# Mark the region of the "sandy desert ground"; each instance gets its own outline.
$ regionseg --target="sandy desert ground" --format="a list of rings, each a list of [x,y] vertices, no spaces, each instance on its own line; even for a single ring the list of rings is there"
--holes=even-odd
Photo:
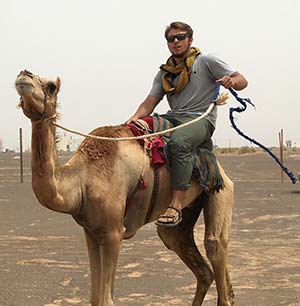
[[[230,247],[229,264],[237,306],[293,306],[300,305],[300,181],[294,185],[285,177],[284,182],[280,183],[280,168],[264,153],[237,155],[219,155],[218,157],[226,171],[235,183],[235,204]],[[30,163],[29,156],[25,155],[25,183],[19,184],[19,161],[14,154],[0,154],[0,306],[54,306],[89,305],[89,267],[83,232],[70,216],[52,212],[40,206],[32,193],[30,182]],[[154,223],[144,226],[133,239],[123,242],[118,265],[115,289],[115,306],[136,306],[191,305],[195,286],[195,281],[193,275],[172,252],[167,250],[157,236]],[[285,152],[286,166],[296,174],[300,170],[300,152]],[[204,303],[205,306],[216,306],[216,292],[214,284],[209,291]],[[202,244],[203,236],[203,221],[201,216],[196,227],[196,236],[200,249],[204,252]]]

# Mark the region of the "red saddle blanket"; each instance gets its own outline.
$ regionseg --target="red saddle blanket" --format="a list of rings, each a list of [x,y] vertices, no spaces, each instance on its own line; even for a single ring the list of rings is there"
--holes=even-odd
[[[167,162],[164,152],[164,142],[161,136],[155,136],[144,140],[146,139],[139,139],[139,142],[144,146],[146,140],[146,147],[147,151],[151,158],[152,167],[157,168],[161,166]],[[153,133],[153,117],[149,116],[144,118],[143,119],[143,120],[129,124],[130,129],[131,129],[135,136],[140,136],[149,133]],[[144,121],[144,123],[140,122]]]

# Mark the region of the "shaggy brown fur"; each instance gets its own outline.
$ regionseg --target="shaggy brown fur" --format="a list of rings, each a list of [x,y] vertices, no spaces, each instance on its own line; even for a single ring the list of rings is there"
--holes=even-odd
[[[81,144],[78,150],[85,154],[92,160],[98,160],[99,158],[104,159],[107,161],[112,159],[116,152],[118,147],[117,142],[112,141],[95,139],[91,138],[86,138]],[[121,137],[120,131],[124,130],[124,126],[118,126],[114,127],[110,126],[101,127],[94,130],[90,133],[91,135],[116,138]]]

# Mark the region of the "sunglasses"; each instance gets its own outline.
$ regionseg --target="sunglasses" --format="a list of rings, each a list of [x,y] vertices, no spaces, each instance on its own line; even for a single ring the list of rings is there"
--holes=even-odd
[[[184,40],[188,37],[191,37],[186,33],[182,33],[184,34],[171,35],[167,36],[166,39],[169,43],[174,42],[176,38],[178,41],[182,41]]]

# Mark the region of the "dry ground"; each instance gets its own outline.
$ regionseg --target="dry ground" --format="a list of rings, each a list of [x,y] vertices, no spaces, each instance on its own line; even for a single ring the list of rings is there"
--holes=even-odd
[[[280,170],[266,154],[257,153],[246,155],[220,155],[219,159],[227,172],[235,183],[235,204],[230,249],[229,263],[237,306],[295,306],[300,304],[300,182],[293,186],[286,177],[284,183],[280,183]],[[0,154],[0,306],[55,306],[88,305],[89,293],[89,269],[86,249],[82,229],[68,216],[49,211],[38,204],[31,190],[29,156],[25,160],[25,184],[19,184],[18,160],[11,154]],[[156,235],[155,226],[149,223],[133,239],[123,242],[118,265],[115,292],[115,306],[134,306],[191,305],[195,284],[194,277],[174,254],[166,249]],[[300,170],[300,152],[286,153],[286,164],[295,174]],[[216,305],[215,285],[211,287],[204,304],[206,306]],[[202,251],[203,221],[201,217],[196,228],[197,241]]]

